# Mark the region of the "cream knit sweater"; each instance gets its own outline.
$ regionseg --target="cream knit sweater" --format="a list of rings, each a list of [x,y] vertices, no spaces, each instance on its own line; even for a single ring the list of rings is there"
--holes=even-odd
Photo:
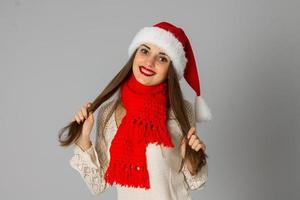
[[[146,190],[139,188],[128,187],[114,184],[117,188],[118,195],[118,200],[191,200],[190,190],[201,190],[203,189],[208,177],[208,168],[207,164],[193,177],[185,165],[182,172],[177,173],[177,170],[181,161],[180,146],[179,144],[180,140],[181,132],[177,121],[174,117],[174,113],[170,109],[167,122],[169,131],[172,137],[172,141],[175,145],[174,149],[167,148],[153,144],[149,144],[146,149],[147,163],[150,181],[150,189]],[[104,181],[104,175],[108,165],[110,157],[109,152],[109,148],[112,140],[117,130],[114,110],[105,127],[104,126],[104,121],[115,103],[115,99],[105,105],[100,107],[98,112],[97,119],[96,140],[89,149],[85,151],[80,147],[75,145],[74,150],[74,154],[70,160],[70,165],[79,172],[84,181],[93,195],[99,195],[111,186]],[[188,115],[191,125],[195,127],[195,120],[193,116],[193,108],[190,102],[185,100],[185,105],[188,111]]]

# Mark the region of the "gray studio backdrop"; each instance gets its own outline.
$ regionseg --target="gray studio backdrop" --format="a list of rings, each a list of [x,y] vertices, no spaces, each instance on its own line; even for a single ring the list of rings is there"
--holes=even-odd
[[[116,199],[117,195],[114,187],[99,196],[92,196],[79,175],[69,164],[69,160],[73,154],[73,146],[66,148],[59,147],[57,140],[58,130],[67,124],[79,108],[88,101],[92,101],[128,60],[127,49],[135,33],[141,28],[165,20],[183,27],[190,39],[194,50],[200,76],[202,92],[213,114],[213,120],[209,123],[197,124],[198,134],[206,143],[209,160],[209,179],[204,190],[192,193],[193,199],[230,200],[265,200],[300,199],[299,190],[299,119],[300,75],[299,66],[300,60],[299,1],[255,0],[201,1],[158,1],[50,0],[0,0],[0,108],[1,112],[0,167],[0,200],[34,199],[47,200]],[[193,101],[194,93],[183,79],[181,84],[186,99]]]

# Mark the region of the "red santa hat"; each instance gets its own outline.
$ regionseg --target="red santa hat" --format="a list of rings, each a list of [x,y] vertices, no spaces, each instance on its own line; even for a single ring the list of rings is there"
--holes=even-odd
[[[196,96],[194,101],[195,115],[196,122],[207,121],[211,120],[212,116],[210,110],[201,94],[199,77],[198,76],[197,68],[191,44],[183,29],[172,24],[167,22],[161,22],[156,24],[151,27],[145,27],[140,30],[135,36],[132,41],[128,49],[129,56],[131,56],[135,50],[137,48],[143,43],[151,43],[156,45],[163,49],[166,53],[171,59],[175,68],[177,74],[178,80],[181,80],[183,76],[187,82],[192,88],[196,92]]]

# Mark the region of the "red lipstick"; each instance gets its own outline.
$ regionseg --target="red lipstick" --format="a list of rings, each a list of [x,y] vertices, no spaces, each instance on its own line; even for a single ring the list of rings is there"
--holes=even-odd
[[[143,66],[139,66],[139,69],[142,74],[146,76],[152,76],[156,74],[155,72]]]

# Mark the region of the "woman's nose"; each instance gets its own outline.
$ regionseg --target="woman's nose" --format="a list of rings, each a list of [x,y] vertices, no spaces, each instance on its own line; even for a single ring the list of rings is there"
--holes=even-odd
[[[156,57],[154,56],[150,56],[148,57],[146,62],[148,67],[151,68],[153,68],[155,65],[155,61]]]

